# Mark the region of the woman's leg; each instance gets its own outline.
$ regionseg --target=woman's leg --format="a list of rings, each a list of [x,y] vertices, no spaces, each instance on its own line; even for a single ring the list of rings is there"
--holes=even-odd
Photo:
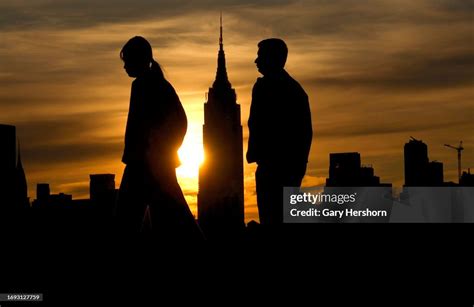
[[[176,176],[175,169],[171,169],[161,173],[163,174],[159,180],[159,185],[156,185],[153,191],[153,199],[150,207],[152,220],[153,230],[160,237],[167,239],[192,240],[203,240],[204,236],[196,222],[194,217],[186,201]]]
[[[125,168],[118,195],[116,211],[117,224],[119,231],[126,233],[137,233],[141,231],[146,205],[144,192],[145,194],[143,171],[142,169],[127,165]]]

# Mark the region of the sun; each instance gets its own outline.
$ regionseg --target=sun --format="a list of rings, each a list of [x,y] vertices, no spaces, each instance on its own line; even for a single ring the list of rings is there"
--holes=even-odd
[[[176,170],[178,176],[182,178],[193,179],[198,179],[199,173],[199,169],[201,165],[204,161],[204,155],[203,146],[202,142],[199,142],[199,138],[187,135],[185,138],[183,143],[178,152],[179,157],[181,162],[181,166]]]

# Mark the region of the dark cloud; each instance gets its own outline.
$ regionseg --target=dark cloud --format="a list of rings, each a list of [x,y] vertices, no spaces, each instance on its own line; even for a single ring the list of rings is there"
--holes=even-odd
[[[127,0],[106,0],[102,1],[88,0],[54,0],[52,1],[28,1],[5,3],[0,5],[2,12],[2,19],[0,19],[0,29],[8,29],[48,27],[52,27],[56,29],[90,27],[98,24],[111,23],[136,22],[146,20],[156,20],[190,12],[229,10],[236,7],[248,6],[269,7],[295,2],[290,0],[261,0],[257,2],[249,0],[222,0],[218,1],[206,0],[195,1],[185,0],[138,0],[131,2]]]
[[[373,37],[379,35],[389,28],[400,28],[404,26],[435,26],[472,22],[473,4],[467,5],[467,1],[457,0],[452,3],[448,0],[433,1],[429,0],[412,2],[406,1],[402,2],[391,0],[366,0],[362,1],[344,0],[308,0],[291,3],[283,9],[265,9],[261,7],[238,10],[233,13],[238,15],[242,25],[247,24],[249,30],[255,29],[255,25],[271,27],[272,34],[279,36],[290,37],[302,35],[311,35],[321,38],[333,37],[345,38],[350,40]]]
[[[468,50],[464,53],[458,53],[445,55],[423,51],[416,53],[400,53],[394,54],[387,58],[383,67],[375,67],[369,70],[364,69],[361,73],[355,73],[351,75],[339,76],[333,76],[329,75],[317,77],[310,81],[321,87],[333,86],[342,87],[358,87],[391,89],[396,90],[403,89],[414,90],[438,88],[442,88],[465,87],[473,84],[474,78],[474,49]]]
[[[393,134],[399,134],[404,133],[407,135],[422,131],[424,132],[433,130],[460,127],[460,128],[472,125],[471,120],[467,120],[462,122],[452,119],[448,119],[443,122],[429,121],[431,122],[419,122],[409,118],[393,118],[389,121],[383,120],[374,120],[369,123],[366,120],[362,121],[342,122],[321,126],[317,126],[317,130],[315,130],[314,137],[317,140],[321,138],[339,138],[359,136],[372,137]]]
[[[26,148],[41,145],[75,143],[82,142],[86,143],[94,140],[89,139],[100,132],[110,128],[110,122],[114,119],[117,114],[113,112],[97,112],[95,113],[84,113],[65,115],[61,115],[56,117],[52,116],[48,119],[31,119],[27,121],[16,121],[15,124],[17,126],[18,136],[23,148]]]
[[[474,2],[470,1],[460,0],[433,0],[433,5],[437,7],[441,10],[446,10],[459,13],[464,14],[468,16],[470,15],[472,19],[472,13],[474,9]]]
[[[120,160],[120,152],[123,148],[123,144],[119,142],[103,142],[86,142],[82,143],[60,144],[41,145],[31,146],[22,146],[22,159],[28,162],[34,162],[34,164],[39,165],[44,169],[52,165],[57,165],[85,163],[85,162],[105,160]]]

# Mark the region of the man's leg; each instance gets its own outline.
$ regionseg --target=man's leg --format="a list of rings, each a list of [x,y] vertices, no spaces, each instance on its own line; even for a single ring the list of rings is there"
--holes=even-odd
[[[283,223],[283,191],[284,187],[300,187],[306,171],[306,163],[298,166],[274,168],[258,166],[256,173],[257,200],[259,212],[260,222],[263,225],[278,225]]]
[[[260,223],[263,225],[280,225],[283,221],[283,185],[281,179],[281,174],[275,169],[266,167],[258,166],[256,173],[256,180],[257,200],[259,212]]]
[[[297,165],[290,167],[287,168],[283,170],[282,179],[282,183],[284,187],[300,187],[303,179],[305,175],[307,164],[305,163],[306,164]]]

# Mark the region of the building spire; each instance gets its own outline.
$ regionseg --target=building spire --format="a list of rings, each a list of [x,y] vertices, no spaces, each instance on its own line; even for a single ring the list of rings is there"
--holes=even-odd
[[[16,195],[18,203],[25,207],[29,208],[27,181],[24,169],[22,163],[21,156],[20,143],[21,142],[17,141],[18,150],[17,155],[16,176],[17,194],[18,195]]]
[[[220,50],[223,50],[223,35],[222,18],[222,10],[220,13],[220,38],[219,42],[220,46]]]
[[[216,78],[213,84],[213,88],[218,89],[226,89],[231,88],[231,85],[228,79],[226,68],[226,63],[224,50],[223,45],[223,34],[222,15],[222,11],[220,14],[220,32],[219,45],[218,62],[217,69]]]

